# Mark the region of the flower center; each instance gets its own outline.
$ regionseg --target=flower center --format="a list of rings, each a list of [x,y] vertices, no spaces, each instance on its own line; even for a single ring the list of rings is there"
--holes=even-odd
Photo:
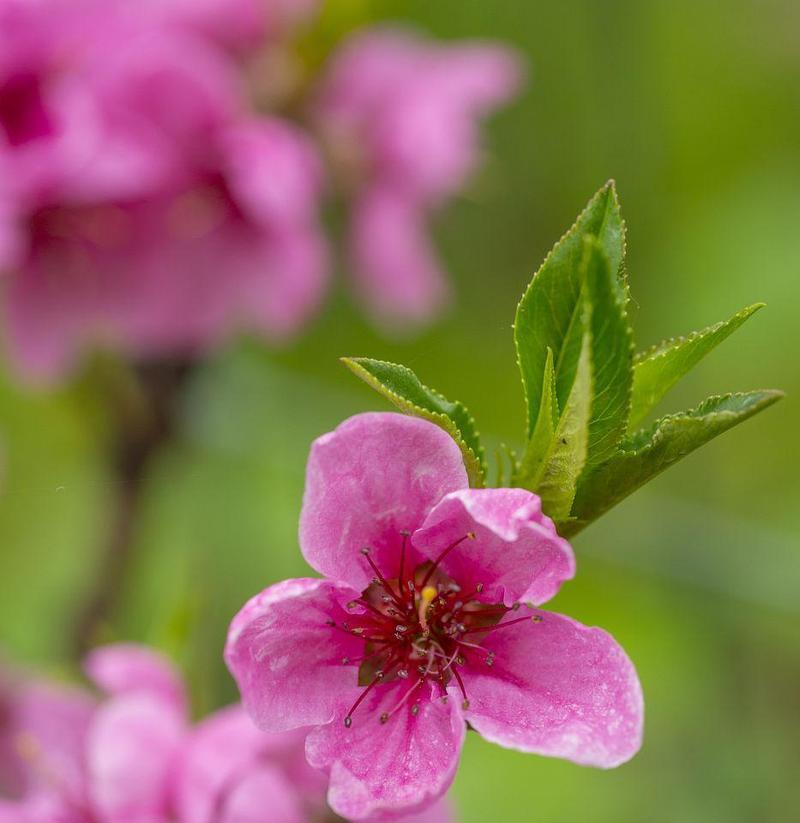
[[[407,681],[408,685],[399,701],[392,709],[381,714],[379,722],[384,723],[410,701],[412,716],[419,713],[418,697],[427,682],[439,687],[441,700],[447,701],[447,685],[454,679],[461,693],[465,711],[470,706],[462,671],[465,665],[493,667],[495,654],[481,646],[480,641],[488,633],[503,627],[526,621],[541,622],[539,615],[501,622],[508,612],[519,610],[519,602],[510,607],[482,600],[484,586],[480,582],[464,592],[460,585],[441,571],[440,564],[448,554],[465,541],[475,539],[471,531],[447,546],[433,562],[427,561],[407,571],[405,565],[408,532],[403,531],[399,567],[394,577],[386,577],[374,562],[369,548],[362,548],[361,554],[375,576],[360,597],[347,604],[348,610],[362,609],[350,620],[341,622],[329,621],[328,625],[364,640],[363,656],[358,658],[344,657],[342,665],[359,665],[358,682],[365,689],[346,714],[344,723],[349,729],[354,713],[372,690],[382,683]]]

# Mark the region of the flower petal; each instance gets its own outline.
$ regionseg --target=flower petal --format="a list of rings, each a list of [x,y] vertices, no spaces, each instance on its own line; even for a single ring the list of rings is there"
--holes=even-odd
[[[87,656],[84,667],[88,675],[98,686],[110,695],[123,695],[136,692],[147,693],[160,698],[182,710],[185,706],[186,699],[182,679],[172,664],[167,658],[147,647],[134,644],[124,644],[120,643],[106,646],[95,649]]]
[[[333,723],[311,730],[306,743],[306,754],[310,765],[326,770],[330,776],[328,803],[337,814],[352,820],[385,815],[398,816],[422,811],[446,792],[454,777],[466,730],[459,701],[430,700],[427,690],[418,704],[418,714],[412,714],[413,699],[408,700],[384,723],[380,723],[381,713],[395,710],[411,685],[402,682],[378,687],[360,705],[353,717],[351,726],[347,728],[339,716]]]
[[[225,799],[219,819],[219,823],[262,823],[265,819],[265,804],[269,809],[268,818],[271,823],[304,823],[308,819],[301,802],[301,794],[277,768],[262,764],[256,766],[237,783]]]
[[[509,748],[568,759],[580,764],[608,768],[619,765],[632,757],[642,745],[643,705],[640,683],[633,665],[623,650],[610,635],[598,628],[588,628],[565,616],[547,612],[534,611],[543,621],[537,624],[527,622],[492,632],[478,643],[495,657],[491,669],[485,665],[485,658],[470,650],[464,676],[470,706],[465,715],[471,726],[487,739]]]
[[[553,597],[564,581],[574,577],[575,561],[572,549],[567,541],[559,537],[551,520],[542,513],[540,500],[536,495],[522,489],[490,489],[465,489],[448,494],[431,512],[420,529],[411,536],[414,546],[431,560],[436,559],[447,547],[470,533],[475,535],[475,539],[466,540],[444,557],[440,567],[463,588],[474,589],[479,583],[483,586],[482,600],[510,605],[520,600],[538,605]]]
[[[302,729],[273,734],[260,731],[239,704],[218,711],[200,723],[191,733],[182,752],[180,767],[176,781],[176,798],[178,817],[183,823],[206,823],[213,818],[214,810],[222,807],[222,802],[259,764],[276,768],[291,782],[295,796],[302,794],[304,801],[322,805],[326,786],[321,774],[308,766],[304,754],[304,741],[308,730]]]
[[[405,816],[397,820],[397,823],[452,823],[455,819],[452,807],[447,798],[440,798],[436,803],[420,812]]]
[[[362,654],[363,640],[328,625],[331,620],[341,623],[348,620],[344,605],[358,595],[354,591],[327,581],[312,579],[295,579],[276,584],[250,600],[231,622],[225,652],[227,665],[239,687],[245,707],[259,728],[273,732],[330,722],[339,707],[354,700],[360,691],[353,667],[342,665],[342,657],[358,657]]]
[[[166,814],[172,770],[185,728],[183,714],[170,702],[148,693],[134,691],[109,700],[97,711],[90,731],[87,749],[89,781],[95,807],[103,819],[124,820],[128,823],[146,823]]]
[[[349,235],[349,254],[352,260],[354,287],[377,323],[391,331],[419,327],[429,322],[441,311],[449,296],[449,287],[429,237],[425,222],[425,211],[414,199],[390,186],[375,185],[360,195],[353,207]]]
[[[37,789],[47,789],[53,778],[72,796],[81,797],[85,791],[86,777],[83,764],[83,754],[87,735],[96,703],[88,693],[69,687],[38,681],[19,684],[19,691],[10,695],[8,704],[0,707],[7,716],[7,728],[2,730],[0,744],[3,754],[0,764],[0,778],[10,785],[0,785],[0,789],[16,794],[32,793]],[[20,757],[20,744],[31,755]]]
[[[370,413],[357,415],[345,421],[336,430],[317,439],[312,446],[307,468],[305,492],[300,524],[300,544],[306,560],[321,573],[349,584],[361,592],[375,576],[359,552],[365,546],[371,546],[373,559],[388,577],[396,576],[403,530],[412,531],[420,526],[429,512],[444,495],[469,485],[458,445],[441,428],[427,421],[394,413]]]

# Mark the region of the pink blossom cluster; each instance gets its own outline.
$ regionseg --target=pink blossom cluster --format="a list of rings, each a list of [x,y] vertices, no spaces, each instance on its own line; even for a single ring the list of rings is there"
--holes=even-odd
[[[0,682],[0,823],[267,823],[323,823],[336,820],[325,804],[325,777],[308,765],[303,754],[303,730],[276,734],[261,733],[239,706],[227,706],[194,725],[189,724],[183,684],[168,660],[141,646],[117,645],[94,650],[85,666],[98,691],[92,692],[41,681]],[[448,823],[451,816],[444,801],[422,815],[406,818],[406,823]]]
[[[326,173],[317,135],[324,135],[332,158],[356,157],[350,237],[355,285],[376,318],[395,324],[428,321],[442,304],[447,287],[423,226],[424,217],[459,188],[477,160],[477,120],[512,94],[518,73],[515,61],[504,49],[483,45],[440,46],[403,33],[376,31],[358,34],[332,57],[328,75],[305,107],[314,133],[274,113],[257,112],[248,91],[246,63],[258,50],[287,37],[298,23],[312,18],[315,0],[0,0],[0,263],[5,335],[12,358],[27,375],[47,379],[63,374],[86,347],[102,343],[136,358],[196,354],[245,328],[276,342],[296,333],[319,307],[327,285],[330,253],[318,220]]]

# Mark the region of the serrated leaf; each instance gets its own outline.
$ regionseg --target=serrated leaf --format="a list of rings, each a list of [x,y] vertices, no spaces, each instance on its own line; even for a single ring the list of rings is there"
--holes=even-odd
[[[584,463],[587,470],[612,455],[626,430],[632,379],[633,341],[624,306],[612,281],[616,279],[600,242],[591,235],[583,238],[584,256],[580,266],[583,284],[577,309],[574,313],[557,363],[549,346],[547,350],[538,418],[528,442],[516,479],[518,484],[538,492],[538,486],[545,459],[555,434],[558,418],[558,370],[565,359],[578,361],[586,344],[588,330],[591,383],[590,413],[587,447]],[[570,391],[575,382],[575,370],[570,368]]]
[[[536,489],[541,479],[547,457],[552,446],[559,419],[559,412],[555,395],[555,379],[553,355],[552,349],[548,348],[543,380],[542,395],[538,418],[532,434],[528,442],[521,462],[511,481],[516,485],[520,485],[530,489]]]
[[[633,375],[633,335],[626,313],[625,302],[616,288],[617,276],[600,242],[595,238],[587,238],[585,266],[586,288],[591,308],[592,404],[586,469],[590,469],[612,455],[627,430]]]
[[[581,268],[584,252],[584,237],[588,234],[598,238],[608,258],[612,273],[619,276],[614,278],[614,287],[620,301],[625,302],[628,290],[621,274],[624,255],[624,228],[613,180],[595,194],[574,224],[552,249],[534,276],[518,305],[514,325],[514,338],[527,406],[527,436],[531,436],[538,419],[547,349],[554,352],[558,403],[563,408],[572,385],[582,338],[575,333],[576,314],[584,280]]]
[[[742,310],[729,319],[692,333],[685,337],[666,340],[637,355],[635,359],[629,430],[634,430],[674,385],[702,359],[743,324],[750,316],[763,307],[764,303],[757,303]]]
[[[581,480],[572,509],[573,519],[559,527],[560,533],[567,537],[576,533],[638,488],[679,460],[715,437],[771,405],[784,395],[780,391],[763,390],[746,393],[711,397],[692,410],[663,417],[651,427],[640,431],[626,438],[615,455],[597,467]]]
[[[541,498],[543,511],[554,520],[563,521],[569,517],[580,477],[586,463],[589,440],[589,426],[591,415],[592,391],[590,312],[589,303],[584,302],[584,327],[583,342],[571,391],[552,437],[550,448],[543,460],[540,475],[531,486]]]
[[[456,441],[461,449],[471,486],[480,487],[485,485],[486,470],[484,450],[473,418],[463,404],[458,401],[450,401],[434,390],[424,385],[412,370],[401,365],[368,358],[342,358],[342,362],[355,374],[384,396],[404,413],[424,418],[440,426]]]

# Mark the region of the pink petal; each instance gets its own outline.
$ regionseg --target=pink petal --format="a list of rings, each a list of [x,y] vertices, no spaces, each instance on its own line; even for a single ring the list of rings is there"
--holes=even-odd
[[[431,512],[420,529],[412,537],[412,542],[421,553],[434,560],[451,544],[472,532],[476,539],[467,539],[446,555],[441,564],[445,572],[463,588],[474,590],[478,584],[483,584],[483,601],[511,605],[519,600],[539,605],[554,596],[564,581],[573,578],[575,571],[575,559],[569,543],[558,536],[552,521],[542,513],[540,500],[536,495],[522,489],[493,488],[489,489],[465,489],[448,494]]]
[[[403,530],[412,531],[420,526],[431,509],[447,493],[467,486],[467,476],[458,446],[443,430],[428,421],[392,413],[368,413],[354,416],[343,423],[333,432],[323,435],[313,443],[307,467],[306,484],[300,523],[300,545],[306,560],[321,573],[350,585],[361,592],[374,576],[360,550],[370,546],[374,560],[387,576],[396,576]]]
[[[307,802],[322,803],[325,788],[320,774],[309,767],[304,758],[304,741],[308,730],[301,729],[275,734],[270,734],[259,730],[240,705],[236,705],[218,711],[203,721],[193,730],[182,751],[180,771],[176,783],[176,797],[178,816],[182,823],[208,823],[212,818],[215,809],[223,806],[222,802],[260,763],[279,770],[292,783],[296,796],[301,794]]]
[[[20,691],[10,698],[8,706],[2,707],[8,718],[9,743],[16,762],[9,762],[10,769],[2,768],[3,772],[21,772],[23,785],[9,788],[22,791],[48,787],[48,775],[55,778],[72,798],[84,797],[86,781],[83,758],[87,735],[96,704],[89,695],[76,689],[35,681],[20,685]],[[32,758],[19,758],[18,745],[21,740],[32,751]]]
[[[306,744],[306,752],[310,765],[330,773],[328,803],[337,814],[352,820],[384,815],[396,816],[420,812],[446,792],[455,774],[466,729],[458,700],[432,700],[428,686],[422,687],[418,714],[413,716],[409,700],[382,725],[380,715],[395,708],[409,687],[403,682],[381,686],[365,699],[354,714],[350,728],[345,727],[342,715],[329,725],[318,727],[309,734]]]
[[[330,619],[340,624],[349,618],[343,606],[358,594],[352,590],[327,581],[311,579],[295,579],[276,584],[250,600],[232,621],[225,650],[225,660],[240,689],[245,707],[260,728],[273,732],[330,722],[341,705],[352,703],[361,691],[357,685],[353,667],[342,665],[342,657],[360,657],[364,641],[328,626]]]
[[[0,823],[35,823],[26,811],[26,804],[8,801],[0,799]]]
[[[351,217],[350,246],[355,286],[377,321],[391,329],[425,324],[440,312],[449,295],[449,289],[424,225],[424,213],[417,203],[389,186],[379,186],[367,191],[355,203]]]
[[[610,635],[598,628],[588,628],[567,617],[547,612],[536,612],[543,620],[537,624],[526,622],[490,633],[477,642],[495,657],[492,667],[486,667],[483,654],[470,651],[464,677],[470,705],[465,715],[471,726],[487,739],[509,748],[572,760],[579,764],[610,768],[627,761],[639,750],[642,741],[643,705],[640,683],[633,665],[623,650]]]
[[[221,823],[264,823],[266,818],[272,823],[306,823],[308,817],[301,802],[302,798],[299,792],[278,769],[265,765],[254,765],[253,770],[241,779],[226,798],[219,818],[205,818],[217,820]]]
[[[420,812],[398,818],[396,823],[454,823],[456,819],[451,805],[447,798],[442,798],[432,805]]]
[[[103,819],[123,820],[127,823],[154,823],[167,813],[172,773],[182,737],[185,732],[183,715],[168,702],[145,692],[132,691],[108,701],[97,712],[89,736],[87,756],[93,804]]]
[[[186,698],[182,679],[173,665],[167,658],[147,647],[135,644],[115,644],[94,649],[87,657],[84,666],[88,675],[98,686],[110,695],[123,695],[133,693],[145,693],[158,697],[182,711],[185,706]]]
[[[223,149],[228,167],[227,178],[237,201],[253,220],[273,226],[291,225],[315,219],[321,193],[322,177],[321,161],[310,138],[298,128],[277,118],[267,117],[244,122],[227,130],[223,136]]]

